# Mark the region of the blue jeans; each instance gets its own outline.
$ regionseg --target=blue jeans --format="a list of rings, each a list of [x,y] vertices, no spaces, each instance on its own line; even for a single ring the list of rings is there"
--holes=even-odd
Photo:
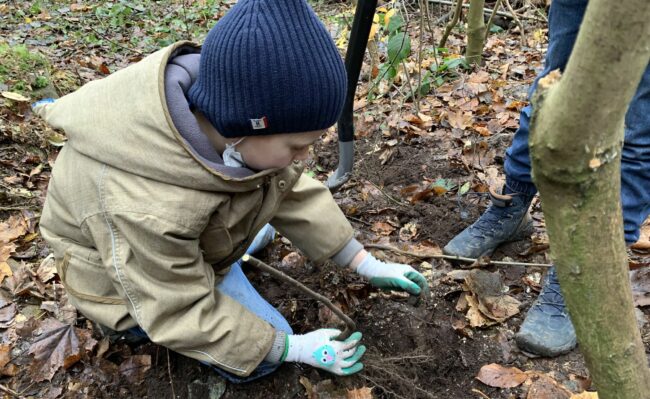
[[[625,117],[625,135],[621,166],[621,192],[625,237],[627,244],[638,241],[640,227],[650,213],[650,66],[647,67]],[[543,72],[537,77],[529,92],[529,98],[536,88],[539,79],[555,69],[564,70],[573,48],[588,0],[553,0],[549,15],[549,44]],[[512,190],[533,195],[537,191],[532,181],[528,142],[530,117],[533,108],[529,105],[522,110],[520,117],[520,126],[515,135],[512,143],[506,153],[505,170],[508,187]]]
[[[223,294],[226,294],[240,303],[250,311],[269,323],[277,330],[281,330],[288,334],[292,334],[293,332],[286,319],[270,304],[263,298],[260,295],[250,283],[241,268],[241,261],[238,261],[231,265],[230,271],[216,288]],[[214,366],[204,363],[211,367],[219,374],[231,382],[236,383],[241,383],[251,381],[269,374],[276,370],[281,365],[263,361],[253,372],[249,377],[240,377]],[[267,224],[257,235],[245,253],[252,254],[262,249],[272,239],[275,232],[272,226]],[[138,326],[129,330],[132,333],[139,336],[146,337],[146,333]]]

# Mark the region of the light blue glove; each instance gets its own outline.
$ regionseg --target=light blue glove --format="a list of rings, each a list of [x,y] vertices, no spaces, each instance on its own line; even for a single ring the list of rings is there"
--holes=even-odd
[[[413,295],[420,295],[423,290],[427,294],[429,290],[427,281],[424,276],[410,266],[403,264],[387,263],[377,260],[373,255],[368,253],[356,269],[357,273],[367,278],[373,286],[384,289],[389,289],[405,291]]]
[[[342,333],[336,329],[321,329],[302,335],[286,335],[285,354],[280,361],[305,363],[318,368],[326,370],[337,375],[350,375],[358,372],[363,369],[363,365],[360,360],[367,348],[363,345],[358,345],[363,335],[357,331],[344,341],[337,341],[333,339]]]

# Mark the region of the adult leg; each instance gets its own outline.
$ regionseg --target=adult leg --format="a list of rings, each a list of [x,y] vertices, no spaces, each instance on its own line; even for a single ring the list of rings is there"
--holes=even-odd
[[[444,248],[445,254],[475,258],[491,254],[500,244],[518,239],[530,233],[530,220],[528,216],[528,209],[536,190],[531,177],[531,166],[528,147],[529,127],[532,105],[523,109],[520,115],[520,127],[516,132],[511,145],[507,150],[505,163],[506,183],[502,193],[506,195],[505,199],[493,197],[493,202],[478,220],[455,237]],[[549,17],[549,44],[543,72],[538,76],[530,89],[529,96],[533,94],[539,80],[555,69],[563,70],[570,56],[588,0],[555,0],[551,6]]]

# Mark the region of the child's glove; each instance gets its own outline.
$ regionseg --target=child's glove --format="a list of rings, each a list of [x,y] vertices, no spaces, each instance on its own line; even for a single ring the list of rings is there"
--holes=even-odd
[[[344,341],[337,341],[333,339],[342,332],[335,329],[321,329],[302,335],[287,335],[286,350],[286,355],[281,361],[305,363],[315,367],[323,369],[338,375],[351,375],[363,369],[363,365],[360,361],[360,359],[367,349],[364,345],[358,345],[363,335],[359,332],[353,333],[349,338]]]
[[[402,290],[414,295],[419,295],[423,291],[428,294],[429,290],[426,278],[410,266],[402,264],[386,263],[378,260],[371,254],[367,254],[359,265],[356,270],[357,273],[369,279],[370,283],[378,288],[389,289]]]

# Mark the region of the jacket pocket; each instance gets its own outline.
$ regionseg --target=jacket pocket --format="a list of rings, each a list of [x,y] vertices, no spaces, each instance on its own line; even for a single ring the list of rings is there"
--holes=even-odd
[[[82,300],[104,304],[125,305],[126,301],[118,297],[109,275],[105,271],[104,267],[99,256],[94,256],[89,251],[85,256],[75,253],[69,248],[64,254],[63,258],[56,264],[58,273],[67,292],[78,300]]]

